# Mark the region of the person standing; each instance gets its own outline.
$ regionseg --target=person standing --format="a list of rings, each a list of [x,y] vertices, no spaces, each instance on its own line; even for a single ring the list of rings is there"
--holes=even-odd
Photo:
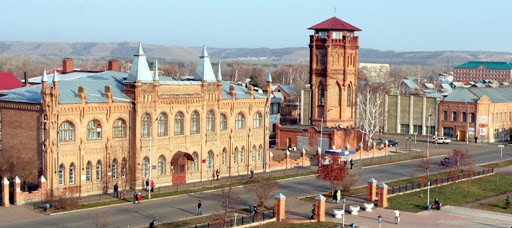
[[[138,192],[137,198],[137,202],[140,204],[142,199],[142,195],[141,192]]]
[[[151,180],[151,192],[155,192],[154,191],[155,184],[153,180]]]
[[[148,178],[145,183],[145,190],[148,191],[149,185],[149,178]]]
[[[399,210],[395,210],[395,223],[398,224],[399,224],[400,220],[400,214]]]
[[[155,226],[155,220],[152,220],[152,222],[150,222],[149,227],[150,228],[154,228]]]
[[[118,186],[117,182],[114,186],[114,197],[117,198],[118,198],[119,194],[118,193]]]
[[[336,194],[337,202],[338,204],[341,198],[341,191],[339,190],[337,190]]]
[[[219,181],[220,173],[219,169],[216,170],[216,175],[217,179],[215,180]]]
[[[202,215],[202,206],[203,206],[201,201],[200,199],[197,205],[197,215]]]
[[[354,165],[353,159],[351,159],[350,162],[350,169],[353,169],[353,165]]]
[[[133,197],[133,204],[135,204],[138,198],[138,195],[136,191],[135,190]]]
[[[315,204],[312,204],[312,212],[311,219],[314,219],[315,211]]]
[[[250,170],[251,176],[250,178],[252,179],[254,175],[254,171],[252,167]]]

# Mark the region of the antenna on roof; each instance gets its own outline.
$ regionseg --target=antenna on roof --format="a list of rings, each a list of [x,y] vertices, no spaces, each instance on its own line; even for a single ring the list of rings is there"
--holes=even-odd
[[[334,10],[334,16],[336,16],[336,7],[335,0],[333,0]]]

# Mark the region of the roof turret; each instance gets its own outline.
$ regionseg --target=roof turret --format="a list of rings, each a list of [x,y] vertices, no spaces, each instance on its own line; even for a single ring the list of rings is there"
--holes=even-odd
[[[211,63],[206,48],[206,46],[203,46],[203,50],[198,63],[194,77],[194,80],[200,80],[200,81],[204,80],[208,82],[215,82],[217,81],[215,77]]]
[[[47,82],[48,81],[46,69],[45,68],[43,74],[41,78],[41,82]]]
[[[270,71],[267,76],[266,82],[267,81],[268,82],[272,82],[272,77]]]
[[[221,67],[221,63],[219,60],[218,67],[218,72],[217,79],[218,81],[222,81],[222,76]]]
[[[155,81],[159,81],[159,72],[158,65],[158,61],[156,58],[155,63],[155,75],[154,79]]]
[[[55,69],[53,78],[53,82],[57,82],[60,81],[58,77],[57,70]]]
[[[134,56],[132,61],[132,65],[126,81],[131,82],[139,81],[143,83],[153,83],[153,78],[150,72],[150,70],[147,61],[146,56],[143,51],[141,42],[140,44],[139,42],[138,52]]]

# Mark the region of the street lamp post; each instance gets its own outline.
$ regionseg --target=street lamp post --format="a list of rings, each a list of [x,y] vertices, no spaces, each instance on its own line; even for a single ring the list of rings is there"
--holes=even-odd
[[[427,201],[427,208],[429,204],[430,206],[430,182],[428,179],[427,184],[428,193],[427,196],[428,194]]]
[[[504,145],[499,145],[500,149],[500,165],[503,159],[503,151]]]
[[[430,109],[429,111],[428,124],[428,132],[427,136],[428,134],[427,145],[427,151],[426,156],[428,160],[429,157],[429,142],[431,138],[430,135],[431,137],[431,124],[430,120],[432,115],[430,112]]]
[[[148,199],[151,199],[152,181],[152,175],[151,177],[152,169],[152,131],[152,125],[158,120],[158,116],[156,119],[149,124],[149,140],[150,138],[149,147],[149,173],[148,194]]]
[[[343,201],[343,214],[342,223],[342,227],[345,227],[345,208],[346,200],[346,196],[344,196]]]
[[[381,214],[380,216],[379,214],[378,219],[379,228],[381,228],[382,218]]]
[[[468,119],[469,114],[468,110],[468,106],[467,102],[465,102],[466,108],[466,121],[467,125],[466,136],[466,144],[470,143],[469,142],[469,117]]]
[[[318,148],[318,153],[320,156],[323,145],[323,122],[325,115],[326,114],[322,115],[321,123],[321,127],[320,142],[320,146]],[[327,113],[331,111],[332,109],[331,107],[327,112]]]

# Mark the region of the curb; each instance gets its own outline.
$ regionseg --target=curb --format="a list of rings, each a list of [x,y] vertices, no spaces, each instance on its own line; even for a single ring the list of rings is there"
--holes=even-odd
[[[414,159],[401,161],[389,163],[382,164],[369,166],[361,167],[360,168],[360,169],[364,169],[369,168],[381,166],[394,164],[398,164],[407,162],[416,161],[424,159],[425,158],[417,158],[419,159]],[[448,154],[444,154],[442,155],[430,156],[430,158],[435,158],[448,156]]]

